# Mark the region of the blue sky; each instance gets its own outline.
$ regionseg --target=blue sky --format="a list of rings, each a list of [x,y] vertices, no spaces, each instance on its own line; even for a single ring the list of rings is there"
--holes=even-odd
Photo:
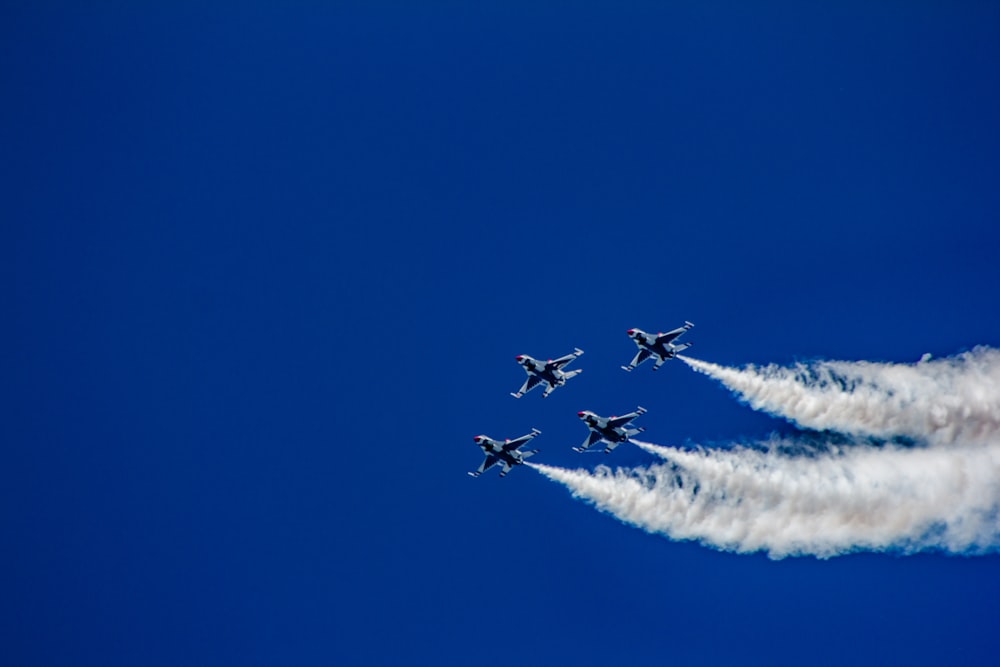
[[[752,9],[737,3],[512,3],[411,5],[407,3],[99,3],[15,3],[0,8],[0,122],[4,307],[0,498],[4,576],[0,580],[0,661],[9,664],[958,664],[988,661],[1000,652],[995,606],[1000,590],[998,556],[857,554],[825,560],[736,555],[646,534],[595,511],[530,469],[467,478],[482,459],[472,436],[516,437],[537,426],[540,463],[590,467],[605,460],[570,451],[586,434],[575,412],[619,413],[643,404],[647,441],[668,445],[729,442],[790,430],[789,424],[743,407],[718,385],[676,362],[656,373],[620,371],[635,351],[626,329],[666,330],[691,319],[694,356],[725,365],[825,358],[906,361],[1000,343],[996,303],[1000,156],[1000,10],[993,4],[764,3]],[[547,399],[509,397],[524,379],[513,356],[555,357],[578,347],[585,373]],[[650,463],[652,456],[626,445],[606,461],[622,467]]]

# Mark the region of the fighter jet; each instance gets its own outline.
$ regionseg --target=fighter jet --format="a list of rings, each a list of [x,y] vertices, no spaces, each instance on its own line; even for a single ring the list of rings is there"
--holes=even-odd
[[[569,379],[581,373],[582,369],[566,372],[561,369],[584,353],[577,347],[574,352],[563,357],[545,362],[533,358],[527,355],[519,355],[515,358],[529,376],[523,385],[518,391],[510,394],[515,398],[519,398],[537,386],[544,383],[547,387],[543,394],[545,398],[558,387],[563,385]]]
[[[609,453],[622,443],[627,441],[632,436],[644,431],[644,427],[627,428],[628,424],[635,418],[646,413],[646,409],[640,406],[634,412],[621,416],[613,416],[609,418],[603,418],[590,411],[584,411],[578,412],[578,417],[584,421],[590,429],[591,433],[581,446],[573,448],[576,452],[586,452],[599,441],[604,441],[607,445],[604,452]]]
[[[683,326],[666,333],[650,334],[638,329],[629,329],[627,333],[633,340],[640,350],[628,365],[620,367],[626,371],[630,371],[651,357],[655,357],[656,361],[653,367],[654,371],[659,369],[667,360],[671,359],[678,353],[690,347],[691,343],[676,345],[672,342],[695,325],[686,321]]]
[[[512,440],[499,441],[484,435],[478,435],[473,438],[486,455],[485,459],[478,469],[467,473],[473,477],[478,477],[487,470],[499,462],[503,465],[499,476],[504,478],[513,466],[523,464],[526,459],[536,454],[540,450],[519,451],[520,448],[542,432],[533,428],[531,433]]]

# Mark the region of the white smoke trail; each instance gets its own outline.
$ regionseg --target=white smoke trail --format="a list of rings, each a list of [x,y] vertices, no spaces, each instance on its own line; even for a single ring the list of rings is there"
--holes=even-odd
[[[751,365],[741,369],[725,367],[683,356],[679,357],[694,369],[718,380],[755,409],[784,417],[803,427],[884,438],[903,436],[925,440],[932,444],[962,443],[996,441],[1000,428],[1000,349],[978,347],[969,352],[944,359],[906,364],[864,362],[822,361],[788,367]]]
[[[764,551],[772,558],[810,554],[823,558],[858,550],[898,550],[906,552],[935,548],[955,553],[971,553],[995,550],[1000,538],[1000,447],[908,448],[864,445],[840,448],[815,456],[797,456],[780,453],[794,442],[771,443],[764,451],[746,447],[689,451],[636,443],[668,461],[642,468],[613,470],[602,465],[593,472],[533,464],[540,473],[567,486],[572,494],[630,524],[680,540],[693,540],[722,549],[740,552]]]
[[[912,446],[881,445],[858,439],[811,449],[803,440],[773,440],[755,447],[685,450],[632,441],[666,462],[633,469],[598,467],[594,472],[533,465],[542,474],[567,486],[572,494],[632,525],[676,539],[695,540],[718,548],[740,552],[764,551],[773,558],[807,554],[824,557],[860,550],[895,550],[910,552],[934,548],[954,553],[983,553],[1000,549],[1000,351],[980,346],[970,352],[946,359],[908,364],[857,362],[816,362],[788,368],[777,366],[730,368],[682,357],[691,367],[720,381],[754,408],[784,417],[803,427],[885,439],[903,435],[916,443]]]

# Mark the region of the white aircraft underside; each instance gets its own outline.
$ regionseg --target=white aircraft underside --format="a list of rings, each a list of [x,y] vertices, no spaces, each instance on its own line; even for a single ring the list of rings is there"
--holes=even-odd
[[[582,411],[578,413],[578,417],[585,422],[591,431],[582,445],[573,449],[578,452],[586,452],[599,442],[603,441],[606,445],[604,452],[609,453],[622,443],[627,441],[631,437],[644,431],[644,427],[630,427],[630,422],[637,417],[645,413],[646,409],[640,406],[635,411],[621,416],[614,416],[607,418],[601,417],[590,411]]]
[[[516,398],[520,398],[539,385],[547,385],[542,397],[547,397],[557,388],[565,384],[567,380],[581,373],[582,369],[567,372],[561,369],[583,354],[583,351],[577,348],[574,352],[554,360],[543,361],[537,360],[527,355],[518,355],[516,359],[528,376],[521,388],[516,392],[510,394]]]
[[[673,358],[678,353],[690,347],[691,343],[674,344],[674,341],[694,326],[692,322],[686,322],[683,326],[666,333],[650,334],[638,329],[631,329],[627,332],[639,349],[632,361],[626,366],[622,366],[622,370],[631,371],[648,359],[652,358],[656,359],[652,370],[657,370],[668,360]]]
[[[479,477],[482,473],[496,465],[501,464],[500,478],[506,476],[513,466],[523,464],[526,459],[538,453],[537,449],[524,451],[520,451],[520,448],[542,432],[537,429],[532,429],[531,433],[514,439],[497,440],[484,435],[475,436],[474,439],[486,456],[483,462],[477,470],[467,473],[473,477]]]

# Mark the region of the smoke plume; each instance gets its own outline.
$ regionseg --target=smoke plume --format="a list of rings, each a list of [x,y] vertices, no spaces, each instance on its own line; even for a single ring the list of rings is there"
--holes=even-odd
[[[938,360],[925,359],[911,364],[823,361],[786,367],[773,365],[730,368],[682,356],[682,360],[696,370],[718,380],[754,409],[783,417],[805,428],[887,438],[903,436],[941,444],[995,441],[1000,428],[1000,350],[978,346],[970,352]]]
[[[694,540],[717,548],[739,552],[764,551],[773,558],[808,554],[824,557],[860,550],[891,550],[905,552],[933,549],[954,553],[983,553],[1000,547],[1000,351],[982,347],[956,357],[906,364],[825,361],[788,367],[769,366],[734,369],[684,357],[691,367],[720,381],[751,406],[788,419],[805,428],[840,432],[819,443],[794,437],[722,448],[673,448],[632,441],[662,461],[634,469],[599,467],[593,472],[532,464],[541,474],[568,487],[572,494],[632,525],[679,540]],[[906,446],[887,440],[900,436],[910,441]]]

